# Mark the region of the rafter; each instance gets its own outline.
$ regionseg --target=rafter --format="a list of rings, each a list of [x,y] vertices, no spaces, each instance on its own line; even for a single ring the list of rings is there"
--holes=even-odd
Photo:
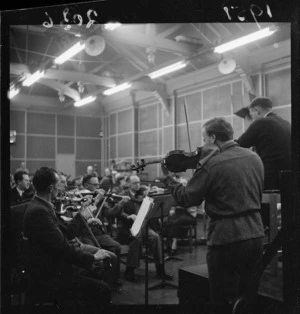
[[[87,84],[100,85],[98,86],[112,87],[117,84],[116,80],[108,77],[100,76],[95,75],[91,73],[72,71],[56,70],[51,68],[46,71],[44,78],[51,79],[58,79],[56,80],[83,82]],[[23,64],[10,64],[10,71],[12,74],[21,75],[24,73],[30,73],[30,72],[27,66]]]
[[[163,38],[166,37],[170,36],[172,34],[181,28],[181,25],[179,24],[175,24],[174,26],[170,27],[164,31],[158,34],[157,35]]]
[[[213,44],[213,42],[203,33],[199,27],[194,24],[196,23],[190,23],[191,26],[197,30],[200,34],[209,44]]]
[[[41,79],[36,83],[44,85],[64,94],[69,97],[76,101],[80,100],[80,95],[78,91],[72,88],[65,86],[65,85],[55,81],[46,79]]]
[[[13,32],[10,32],[10,36],[12,43],[15,48],[16,53],[18,58],[21,64],[22,62],[23,64],[23,61],[20,55],[17,45],[15,41],[14,36],[12,33]]]
[[[115,51],[119,53],[120,52],[131,62],[134,67],[135,67],[140,71],[146,71],[150,68],[146,64],[132,53],[125,47],[119,44],[120,43],[112,42],[108,41],[108,43]]]
[[[186,56],[191,54],[195,52],[196,48],[191,45],[183,43],[179,43],[175,41],[168,39],[163,38],[160,36],[153,36],[145,34],[139,33],[135,33],[131,31],[124,31],[120,28],[111,33],[106,31],[102,34],[104,38],[113,41],[118,41],[127,44],[135,45],[145,47],[153,46],[157,49],[170,52],[177,54]]]

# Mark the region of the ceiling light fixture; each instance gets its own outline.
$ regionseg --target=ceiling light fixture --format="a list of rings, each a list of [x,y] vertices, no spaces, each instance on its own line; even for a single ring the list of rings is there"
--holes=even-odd
[[[163,68],[159,70],[149,73],[148,76],[152,79],[154,79],[164,75],[183,68],[188,64],[184,61],[180,61],[180,62],[175,63],[169,66]]]
[[[8,98],[11,99],[17,95],[18,93],[19,95],[20,90],[21,89],[17,88],[14,87],[10,89],[8,93]]]
[[[121,23],[117,22],[112,22],[104,24],[104,29],[107,30],[111,31],[121,26]]]
[[[45,75],[45,71],[43,70],[39,70],[37,71],[33,74],[28,76],[22,83],[23,86],[27,86],[28,88],[30,86],[37,81],[42,77]]]
[[[217,53],[222,53],[236,48],[247,44],[266,37],[271,35],[275,32],[277,31],[277,27],[272,26],[260,30],[250,34],[224,44],[218,46],[214,48],[214,52]]]
[[[87,104],[92,102],[97,98],[94,96],[91,96],[87,97],[75,102],[74,105],[75,107],[79,107]]]
[[[122,91],[126,89],[131,87],[132,85],[132,83],[130,83],[126,82],[126,83],[121,84],[111,88],[104,91],[103,94],[109,96],[107,95],[111,95],[120,91]]]
[[[54,60],[54,63],[57,64],[61,64],[63,63],[74,56],[75,55],[84,49],[85,49],[85,42],[78,41],[74,46],[73,46],[58,57]]]

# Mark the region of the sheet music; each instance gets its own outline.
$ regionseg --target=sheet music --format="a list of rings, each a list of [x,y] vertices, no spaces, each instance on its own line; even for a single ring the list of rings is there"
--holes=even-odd
[[[136,237],[139,233],[142,227],[146,217],[153,205],[153,199],[147,196],[143,199],[143,200],[137,216],[130,230],[132,235]]]

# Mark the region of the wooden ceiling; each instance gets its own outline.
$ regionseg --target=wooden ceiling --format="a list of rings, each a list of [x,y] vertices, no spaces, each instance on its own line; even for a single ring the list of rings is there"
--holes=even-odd
[[[43,68],[47,70],[45,76],[30,87],[22,87],[20,94],[11,100],[11,107],[25,106],[27,108],[45,108],[57,111],[65,111],[73,107],[74,101],[89,95],[97,96],[94,106],[101,109],[112,101],[112,97],[103,95],[103,91],[115,85],[128,81],[134,83],[131,91],[144,90],[158,90],[163,92],[168,81],[217,63],[225,56],[235,57],[239,64],[243,63],[251,53],[290,39],[290,23],[277,23],[278,31],[271,36],[235,50],[226,55],[220,55],[213,52],[215,46],[258,30],[275,24],[271,23],[263,23],[259,25],[255,23],[191,23],[165,24],[123,24],[118,28],[112,31],[106,30],[102,24],[94,24],[90,28],[73,25],[71,30],[65,30],[60,24],[49,28],[33,25],[16,25],[10,27],[10,82],[16,82],[25,74]],[[89,47],[82,51],[60,66],[53,65],[53,60],[77,42],[79,33],[84,40],[90,41]],[[184,68],[163,76],[152,82],[146,74],[152,71],[184,59],[188,61],[188,65]],[[99,47],[103,48],[103,52],[93,55]],[[103,40],[95,45],[94,39],[99,39],[99,35]]]

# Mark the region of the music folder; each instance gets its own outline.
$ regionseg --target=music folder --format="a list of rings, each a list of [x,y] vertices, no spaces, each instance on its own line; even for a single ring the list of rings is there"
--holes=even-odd
[[[139,234],[146,222],[149,214],[153,206],[154,199],[147,196],[143,199],[143,201],[140,208],[136,218],[130,230],[132,235],[136,237]]]

